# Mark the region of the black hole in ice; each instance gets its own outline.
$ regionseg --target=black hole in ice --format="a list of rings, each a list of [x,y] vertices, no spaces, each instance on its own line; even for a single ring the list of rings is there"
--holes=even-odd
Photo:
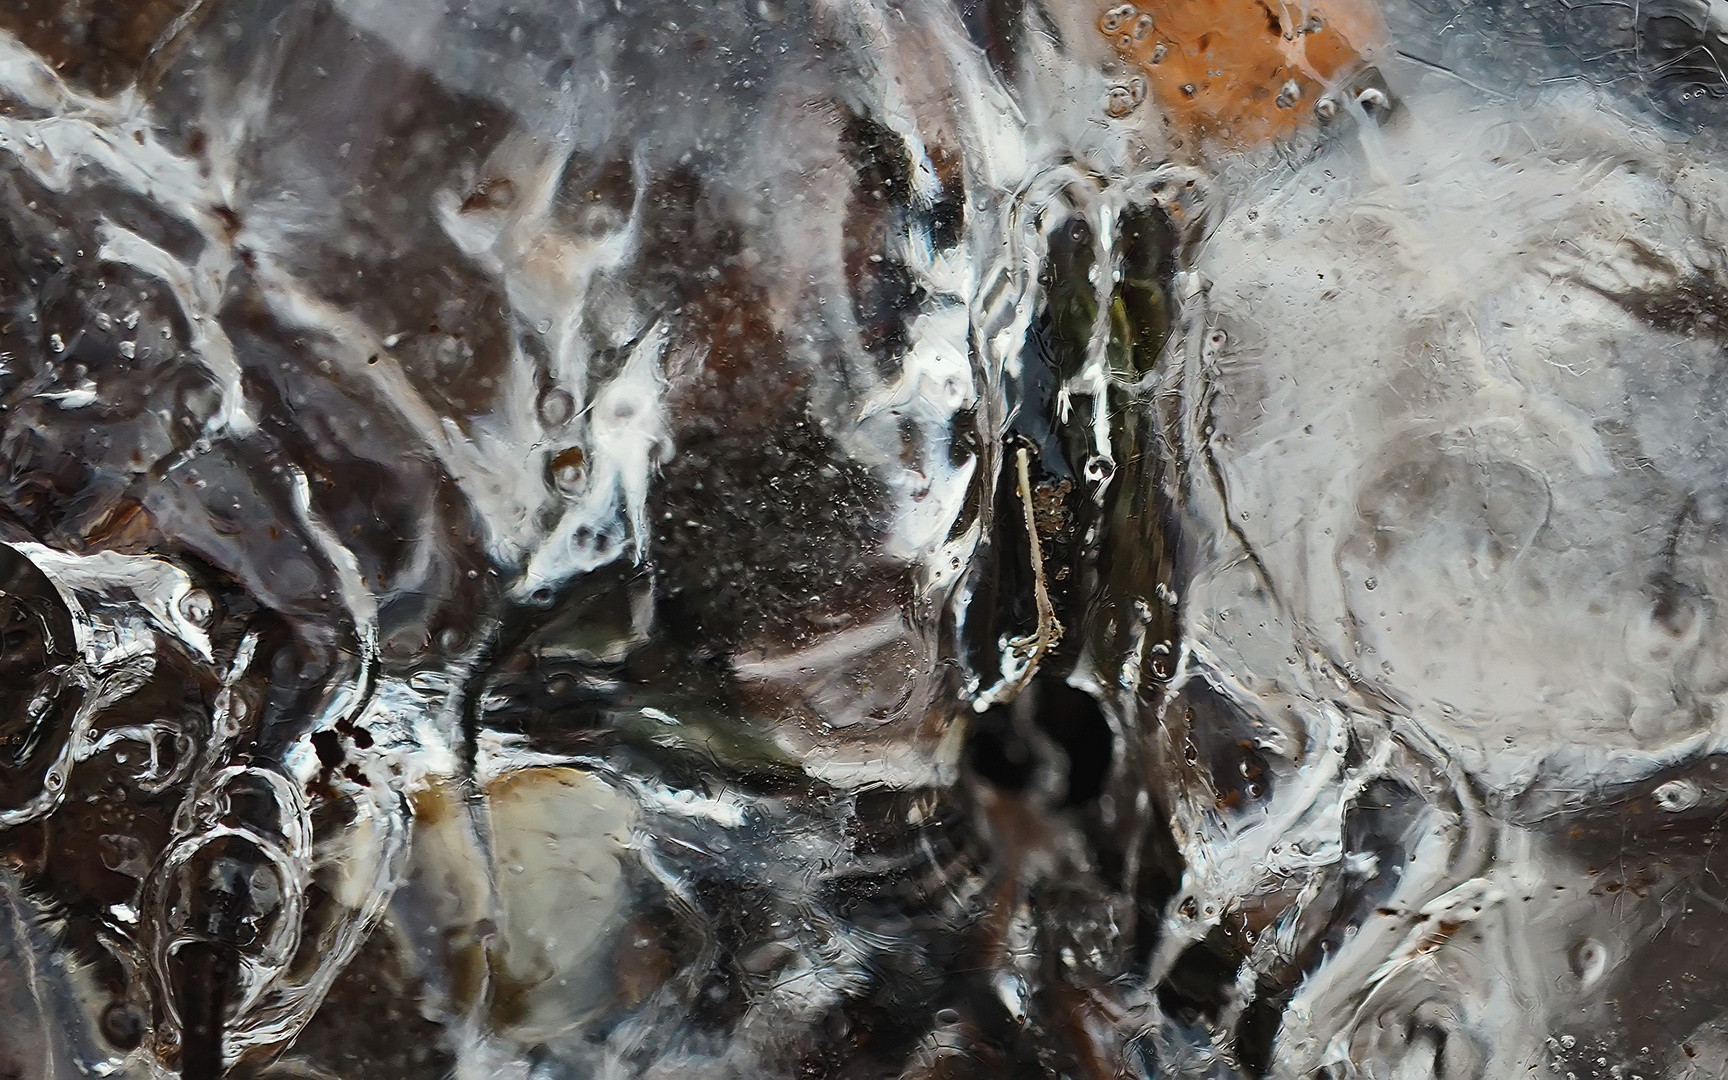
[[[1079,807],[1093,802],[1102,794],[1113,760],[1114,736],[1095,699],[1052,675],[1039,674],[1017,703],[990,709],[976,719],[969,737],[967,760],[976,774],[996,787],[1009,791],[1025,791],[1033,782],[1040,766],[1037,736],[1030,739],[1016,726],[1014,710],[1030,708],[1029,718],[1066,758],[1063,807]]]
[[[178,952],[171,963],[175,992],[180,1013],[184,1020],[184,1034],[181,1055],[181,1076],[186,1080],[216,1080],[223,1075],[224,1018],[235,986],[236,959],[231,949],[221,945],[195,941]]]
[[[1016,731],[1008,708],[999,706],[987,711],[975,720],[968,739],[967,760],[975,773],[998,788],[1018,792],[1026,789],[1033,778],[1035,763],[1032,747]]]
[[[842,146],[856,169],[855,196],[861,199],[904,205],[910,202],[912,166],[905,140],[890,128],[866,116],[847,114],[842,135]]]
[[[927,147],[928,160],[939,185],[939,193],[923,216],[933,247],[937,250],[946,250],[958,245],[963,231],[965,219],[965,190],[960,154],[952,147],[937,143]]]
[[[1284,1009],[1293,993],[1262,980],[1258,985],[1255,996],[1246,1009],[1237,1032],[1236,1050],[1239,1063],[1254,1078],[1264,1077],[1270,1072],[1274,1042],[1281,1025]]]
[[[1102,794],[1113,761],[1114,735],[1097,702],[1088,694],[1056,678],[1040,678],[1039,682],[1036,719],[1040,728],[1061,746],[1068,758],[1065,806],[1074,807],[1092,802]]]
[[[1182,692],[1183,713],[1191,742],[1193,763],[1208,774],[1219,809],[1237,813],[1246,812],[1270,797],[1276,783],[1271,760],[1260,745],[1255,722],[1227,698],[1206,687],[1192,684]]]
[[[864,348],[873,356],[883,377],[893,377],[910,342],[909,327],[915,314],[928,298],[912,269],[897,255],[904,237],[925,217],[924,224],[938,248],[957,242],[963,211],[958,194],[958,171],[951,169],[953,184],[945,176],[941,197],[928,213],[919,211],[912,202],[914,165],[904,138],[871,118],[847,112],[841,136],[843,149],[856,171],[845,233],[851,238],[846,261],[854,314]]]
[[[59,773],[51,768],[70,733],[80,694],[54,692],[59,673],[75,654],[72,615],[46,576],[14,548],[0,548],[0,805],[17,806],[51,788]]]
[[[1127,320],[1129,355],[1132,374],[1139,377],[1151,370],[1161,355],[1172,330],[1174,302],[1170,289],[1177,266],[1177,252],[1181,244],[1176,229],[1163,211],[1153,207],[1138,207],[1124,214],[1120,227],[1124,243],[1122,266],[1123,280],[1118,292]]]
[[[1410,854],[1404,838],[1420,834],[1414,831],[1419,817],[1429,804],[1406,785],[1382,778],[1371,782],[1345,813],[1343,838],[1346,850],[1354,855],[1370,857],[1377,872],[1347,875],[1344,887],[1360,906],[1352,922],[1359,922],[1368,917],[1368,910],[1390,903],[1398,885],[1398,878],[1386,868],[1404,865]]]
[[[311,737],[312,744],[321,765],[326,770],[335,769],[343,763],[345,756],[341,746],[339,733],[333,730],[325,730],[314,733]]]
[[[954,247],[959,243],[964,224],[964,200],[959,194],[945,192],[941,198],[934,202],[929,211],[929,223],[932,245],[938,250],[945,250]]]
[[[1049,318],[1045,317],[1029,331],[1020,378],[1009,381],[1006,390],[1010,415],[1009,430],[1019,445],[1024,445],[1035,454],[1038,470],[1054,481],[1071,480],[1072,476],[1063,447],[1063,428],[1058,419],[1063,347]],[[1003,472],[1003,493],[1012,497],[1006,506],[1014,507],[1018,500],[1014,482],[1016,473],[1013,454],[1018,444],[1007,451]],[[1008,519],[1009,524],[1018,524],[1017,516]]]
[[[1041,380],[1055,380],[1040,393],[1046,413],[1053,409],[1055,384],[1078,375],[1088,361],[1088,347],[1097,313],[1099,297],[1091,276],[1096,263],[1096,234],[1083,217],[1075,216],[1051,231],[1045,265],[1039,276],[1046,303],[1034,332],[1041,340],[1045,350],[1039,360],[1051,369],[1048,375],[1040,375]]]
[[[1202,1018],[1216,1021],[1235,980],[1238,962],[1218,929],[1205,940],[1192,946],[1182,953],[1157,992],[1159,1000],[1166,1013],[1182,1023],[1192,1025]]]
[[[130,1050],[139,1046],[145,1033],[145,1020],[138,1010],[126,1003],[118,1002],[106,1008],[102,1015],[100,1025],[103,1036],[110,1045],[121,1050]]]
[[[1158,799],[1148,799],[1150,819],[1136,851],[1138,870],[1132,883],[1125,880],[1127,850],[1114,850],[1106,845],[1099,845],[1100,867],[1116,888],[1132,888],[1137,907],[1136,934],[1131,946],[1132,965],[1143,968],[1148,964],[1161,936],[1162,914],[1181,887],[1184,878],[1185,862],[1177,846],[1167,817]],[[1120,829],[1103,829],[1098,832],[1101,837],[1112,838]]]
[[[980,441],[977,429],[978,416],[975,409],[965,408],[955,412],[950,421],[949,446],[950,451],[949,464],[958,468],[979,453]]]

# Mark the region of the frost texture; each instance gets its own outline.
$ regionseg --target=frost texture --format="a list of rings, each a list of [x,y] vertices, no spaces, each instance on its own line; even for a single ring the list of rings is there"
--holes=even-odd
[[[1727,926],[1713,861],[1728,800],[1724,356],[1728,277],[1723,11],[1705,4],[1133,3],[602,3],[585,0],[13,0],[0,33],[0,1077],[373,1080],[740,1077],[1686,1078],[1726,1075],[1728,1011],[1718,955]]]

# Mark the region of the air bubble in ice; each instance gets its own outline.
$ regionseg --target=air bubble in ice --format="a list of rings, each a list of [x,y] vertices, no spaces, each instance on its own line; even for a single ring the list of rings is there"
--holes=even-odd
[[[574,400],[568,392],[558,388],[554,388],[545,392],[540,399],[539,410],[541,422],[548,427],[559,427],[568,422],[574,412]]]
[[[198,589],[194,589],[185,595],[180,602],[181,613],[190,623],[200,628],[208,627],[214,614],[213,602],[208,593]]]
[[[1382,118],[1391,111],[1391,99],[1384,91],[1374,87],[1370,87],[1357,94],[1356,101],[1372,118],[1378,119]]]
[[[1680,812],[1693,808],[1701,801],[1702,793],[1697,784],[1689,780],[1677,779],[1663,783],[1655,789],[1652,796],[1657,805],[1664,810],[1671,812]]]
[[[1146,95],[1146,82],[1142,79],[1136,78],[1125,84],[1113,86],[1108,93],[1105,106],[1106,113],[1113,118],[1121,118],[1130,114],[1144,102]]]
[[[1119,31],[1139,14],[1137,8],[1131,4],[1123,4],[1108,10],[1102,17],[1099,24],[1101,30],[1108,34],[1113,34]]]
[[[582,489],[586,474],[586,467],[580,451],[568,451],[553,461],[552,478],[557,488],[565,494],[578,494]]]
[[[1604,973],[1607,963],[1607,953],[1603,945],[1594,939],[1587,938],[1577,944],[1572,951],[1571,960],[1573,969],[1583,986],[1588,987],[1597,982]]]

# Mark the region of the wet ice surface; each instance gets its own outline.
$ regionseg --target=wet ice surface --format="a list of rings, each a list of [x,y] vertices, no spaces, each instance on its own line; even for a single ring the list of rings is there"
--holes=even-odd
[[[0,1077],[1261,1077],[1718,1077],[1728,1065],[1728,1004],[1718,975],[1728,904],[1712,865],[1728,800],[1725,476],[1720,368],[1728,278],[1720,11],[1703,5],[1108,5],[440,3],[436,0],[21,2],[0,17]]]

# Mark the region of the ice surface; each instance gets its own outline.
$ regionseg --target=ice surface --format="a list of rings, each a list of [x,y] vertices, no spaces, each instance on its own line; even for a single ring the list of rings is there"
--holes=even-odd
[[[0,22],[0,1076],[300,1080],[1099,1077],[1700,1080],[1728,1076],[1727,898],[1713,862],[1728,804],[1728,450],[1721,435],[1728,304],[1728,8],[1701,3],[1145,0],[1136,4],[793,0],[10,0]]]

